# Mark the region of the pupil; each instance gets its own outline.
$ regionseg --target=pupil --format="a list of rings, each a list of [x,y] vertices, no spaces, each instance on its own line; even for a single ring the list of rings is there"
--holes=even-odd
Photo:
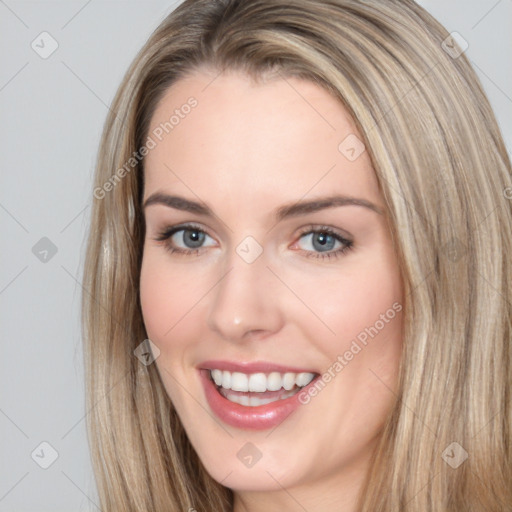
[[[315,242],[318,242],[320,244],[319,247],[321,249],[331,249],[334,245],[334,239],[331,235],[324,233],[316,233],[313,239],[313,244],[315,247]],[[329,237],[331,242],[329,245],[328,241]],[[318,246],[314,248],[318,249]]]
[[[195,248],[200,246],[202,242],[204,237],[204,233],[200,233],[199,231],[186,231],[185,234],[185,238],[189,238],[184,242],[188,245],[190,245]]]

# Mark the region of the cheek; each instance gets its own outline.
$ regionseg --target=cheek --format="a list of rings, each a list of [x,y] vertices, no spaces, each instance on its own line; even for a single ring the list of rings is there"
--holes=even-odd
[[[194,337],[190,322],[195,311],[193,305],[197,303],[198,299],[195,295],[200,295],[199,291],[190,287],[190,279],[186,279],[183,272],[176,272],[176,267],[170,264],[166,256],[150,249],[145,251],[141,267],[140,280],[140,300],[144,324],[148,338],[159,348],[160,354],[155,363],[162,379],[163,384],[169,397],[177,409],[181,410],[183,406],[183,398],[179,387],[176,383],[185,382],[186,377],[182,369],[186,367],[185,360],[189,350],[194,349],[191,341]]]
[[[140,282],[140,301],[145,325],[149,337],[153,336],[155,341],[164,342],[176,337],[176,333],[182,325],[187,324],[190,314],[194,314],[195,307],[204,293],[201,283],[205,281],[199,277],[194,277],[183,270],[179,271],[179,267],[170,263],[167,255],[150,249],[144,253],[141,269]]]
[[[187,373],[197,362],[194,357],[197,350],[205,338],[204,331],[207,299],[206,294],[212,286],[210,277],[196,265],[188,265],[173,264],[166,253],[149,247],[144,253],[140,276],[140,300],[144,324],[148,338],[152,340],[160,350],[160,355],[155,361],[168,394],[178,408],[183,399],[178,382],[184,382],[190,377]]]
[[[314,314],[309,314],[303,317],[304,325],[309,324],[311,329],[316,329],[324,334],[321,338],[327,340],[332,339],[332,350],[340,350],[345,344],[359,335],[363,338],[366,330],[375,326],[387,335],[399,328],[400,319],[396,309],[401,309],[402,295],[399,271],[393,259],[383,257],[366,262],[362,259],[354,260],[354,265],[348,265],[337,272],[336,276],[325,274],[325,278],[321,275],[315,278],[296,280],[301,285],[296,288],[297,293]],[[384,315],[384,325],[381,315]]]
[[[361,428],[377,428],[394,399],[394,394],[389,390],[397,388],[399,366],[402,350],[402,318],[403,300],[400,274],[398,264],[391,251],[385,251],[381,248],[340,266],[339,272],[314,279],[303,280],[298,294],[307,299],[307,303],[317,316],[312,314],[302,315],[301,329],[325,357],[324,376],[332,392],[349,408],[351,403],[354,411],[365,410],[364,414],[358,413],[361,419]],[[333,422],[342,421],[333,410]]]
[[[145,254],[142,262],[140,280],[140,299],[143,318],[147,333],[150,339],[158,340],[162,339],[163,335],[172,325],[170,315],[174,310],[176,300],[173,294],[169,292],[167,280],[161,273],[166,269],[153,258]]]

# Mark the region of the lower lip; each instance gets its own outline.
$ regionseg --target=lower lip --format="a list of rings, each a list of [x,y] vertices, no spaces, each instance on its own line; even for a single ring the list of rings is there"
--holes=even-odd
[[[227,424],[242,429],[263,430],[273,428],[280,424],[300,406],[303,405],[299,400],[299,394],[305,390],[317,380],[316,378],[309,384],[294,395],[285,399],[280,399],[271,403],[255,407],[245,406],[230,401],[219,393],[215,384],[210,378],[210,371],[205,369],[200,369],[200,377],[205,391],[206,397],[210,407],[217,417]]]

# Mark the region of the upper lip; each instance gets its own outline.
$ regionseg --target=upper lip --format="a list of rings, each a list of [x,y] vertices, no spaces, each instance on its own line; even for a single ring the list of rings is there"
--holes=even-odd
[[[198,366],[199,369],[206,369],[210,370],[217,369],[233,372],[237,372],[249,374],[256,373],[268,373],[272,372],[287,373],[318,373],[310,369],[306,369],[293,366],[286,366],[266,361],[244,362],[240,362],[220,360],[210,360],[202,362]]]

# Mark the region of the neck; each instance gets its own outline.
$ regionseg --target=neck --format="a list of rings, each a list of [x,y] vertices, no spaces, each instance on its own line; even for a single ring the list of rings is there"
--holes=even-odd
[[[357,512],[359,493],[366,477],[366,468],[357,468],[346,472],[342,475],[338,473],[327,479],[315,482],[309,482],[286,488],[280,485],[276,478],[272,479],[279,489],[272,491],[234,491],[234,503],[233,512],[281,512],[285,510],[289,512]]]

